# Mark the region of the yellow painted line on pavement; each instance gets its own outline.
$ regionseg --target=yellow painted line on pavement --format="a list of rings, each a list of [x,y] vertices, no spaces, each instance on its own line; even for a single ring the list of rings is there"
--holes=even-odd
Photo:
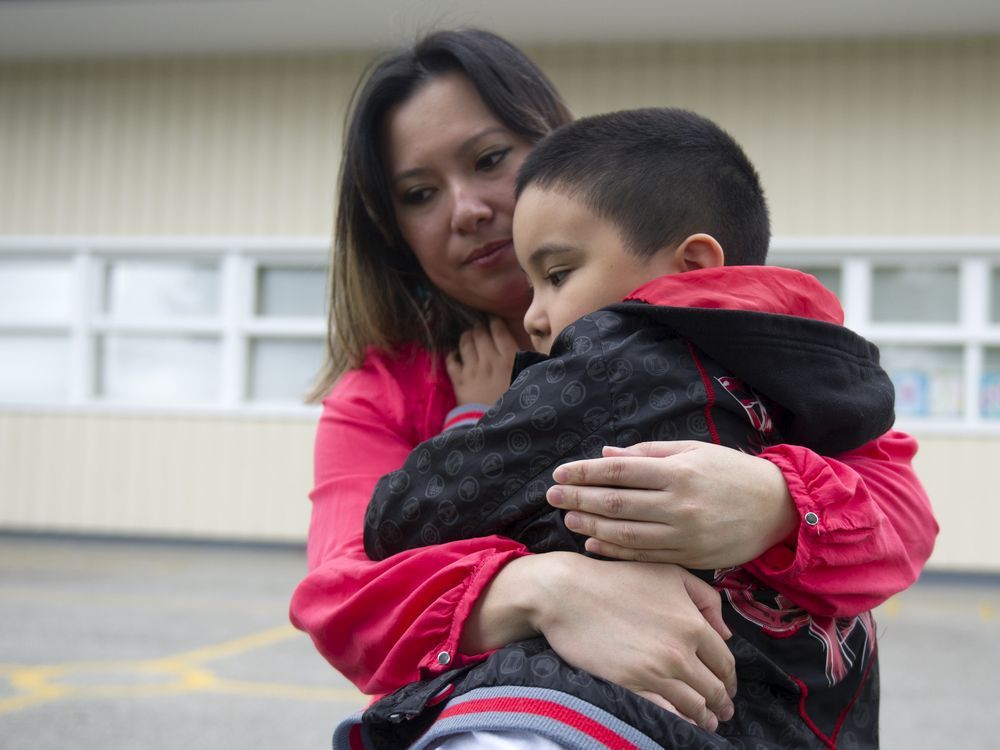
[[[305,700],[345,701],[363,706],[367,699],[358,691],[347,688],[331,688],[286,684],[223,679],[202,665],[206,662],[248,652],[301,635],[293,627],[285,625],[160,659],[136,660],[83,661],[43,665],[0,665],[0,678],[4,678],[10,687],[20,694],[0,699],[0,715],[22,710],[53,701],[70,698],[133,698],[209,692],[219,694],[248,695]],[[137,676],[163,680],[159,682],[141,683],[129,682],[119,684],[122,679]],[[83,680],[84,684],[74,684],[71,680]]]
[[[203,662],[235,655],[283,641],[302,635],[290,625],[284,625],[274,628],[214,645],[180,653],[166,659],[167,662]]]
[[[980,601],[978,609],[980,618],[985,622],[992,622],[995,618],[995,611],[993,605],[988,601]]]
[[[350,702],[356,702],[359,707],[366,705],[370,699],[355,689],[343,688],[333,688],[275,683],[270,683],[243,681],[229,681],[225,680],[219,682],[213,691],[231,694],[252,695],[262,697],[289,698],[307,700],[324,700]]]
[[[898,598],[893,597],[883,604],[881,610],[885,615],[891,618],[897,617],[902,612],[902,605]]]

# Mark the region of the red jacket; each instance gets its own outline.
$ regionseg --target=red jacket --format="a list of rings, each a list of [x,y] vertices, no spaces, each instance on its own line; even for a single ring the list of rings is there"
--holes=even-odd
[[[369,693],[388,692],[410,682],[478,659],[482,654],[461,654],[456,650],[462,627],[475,601],[495,573],[512,558],[529,553],[522,545],[499,535],[410,550],[380,562],[369,561],[362,544],[363,517],[377,479],[401,466],[415,445],[439,432],[456,399],[442,362],[414,344],[390,353],[370,351],[362,367],[344,374],[324,403],[315,446],[315,483],[308,551],[309,573],[296,590],[290,607],[293,624],[309,633],[323,656],[362,690]],[[835,459],[822,457],[799,446],[778,445],[760,454],[781,468],[801,517],[811,510],[825,520],[818,528],[801,523],[795,543],[776,546],[744,566],[759,579],[816,614],[853,615],[872,608],[913,583],[930,554],[937,530],[928,499],[910,464],[917,447],[914,439],[893,430],[879,439]],[[727,284],[725,295],[680,280],[691,275],[680,274],[672,304],[747,309],[745,297],[757,297],[751,286]],[[754,284],[752,272],[742,274],[748,285]]]

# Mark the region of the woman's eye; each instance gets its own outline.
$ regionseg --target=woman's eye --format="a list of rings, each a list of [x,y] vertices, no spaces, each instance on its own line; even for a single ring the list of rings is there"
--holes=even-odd
[[[407,205],[419,205],[426,202],[430,199],[434,192],[433,188],[425,187],[423,188],[414,188],[406,191],[401,198],[401,202]]]
[[[545,277],[546,281],[554,287],[559,287],[566,279],[570,272],[567,268],[566,270],[549,271]]]
[[[486,171],[491,170],[501,163],[512,148],[508,147],[490,151],[477,159],[475,166],[477,170]]]

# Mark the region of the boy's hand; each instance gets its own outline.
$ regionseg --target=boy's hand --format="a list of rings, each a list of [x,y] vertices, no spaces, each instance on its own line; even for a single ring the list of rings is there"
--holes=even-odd
[[[446,360],[446,368],[455,390],[457,405],[470,403],[493,404],[508,389],[515,355],[518,350],[517,343],[502,320],[492,316],[488,326],[477,326],[463,333],[457,349],[449,354]]]
[[[550,505],[569,511],[564,519],[568,528],[587,537],[586,550],[606,557],[649,562],[668,562],[704,570],[745,564],[788,537],[798,526],[798,517],[780,469],[767,460],[718,445],[694,441],[648,442],[627,448],[604,448],[604,457],[568,463],[556,469],[553,476],[560,484],[547,491]]]

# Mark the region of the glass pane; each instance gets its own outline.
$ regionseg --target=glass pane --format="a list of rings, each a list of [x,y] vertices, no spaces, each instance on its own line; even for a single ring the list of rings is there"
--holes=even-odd
[[[219,271],[216,263],[207,261],[182,261],[130,260],[126,261],[108,261],[106,268],[106,279],[104,311],[118,318],[147,317],[212,316],[220,310]]]
[[[65,259],[12,259],[0,259],[0,320],[22,320],[65,321],[70,317],[72,306],[72,266],[70,261]]]
[[[881,363],[892,379],[896,392],[895,410],[898,417],[960,418],[962,413],[963,393],[962,349],[955,347],[944,347],[889,346],[881,348]]]
[[[305,395],[310,389],[322,364],[324,345],[322,339],[258,339],[251,342],[250,355],[250,369],[249,398],[254,401],[302,402]]]
[[[841,297],[841,269],[838,267],[826,267],[802,265],[794,266],[794,267],[817,278],[821,284],[839,298]]]
[[[0,400],[17,402],[64,401],[68,398],[68,382],[70,347],[68,337],[62,336],[1,335],[0,343]]]
[[[1000,267],[995,267],[992,271],[992,280],[990,293],[991,295],[991,321],[994,323],[1000,323]]]
[[[255,314],[265,316],[286,317],[297,316],[324,317],[327,276],[326,268],[263,266],[258,269]]]
[[[958,321],[959,271],[955,266],[913,268],[885,267],[873,269],[872,290],[872,321],[879,322],[917,323],[922,322],[950,323]]]
[[[981,415],[987,419],[1000,419],[1000,348],[987,348],[984,353],[984,364],[980,394],[980,403]]]
[[[189,336],[150,336],[106,335],[99,340],[98,360],[99,364],[98,394],[105,399],[144,403],[210,403],[219,400],[220,376],[220,342],[216,338]]]

